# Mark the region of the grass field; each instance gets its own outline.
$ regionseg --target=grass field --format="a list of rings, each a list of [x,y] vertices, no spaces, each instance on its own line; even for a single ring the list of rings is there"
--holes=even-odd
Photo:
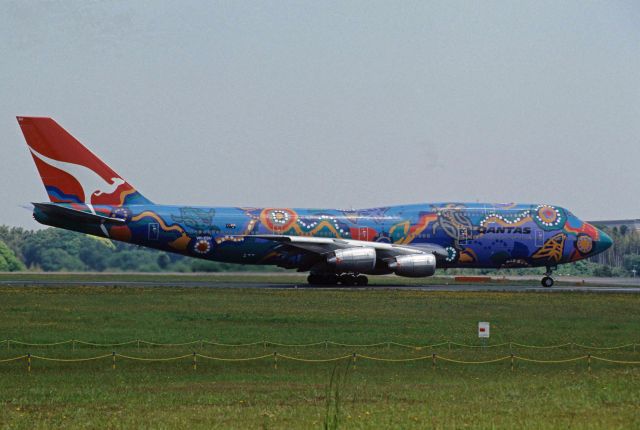
[[[272,358],[254,362],[226,363],[201,360],[193,371],[190,358],[168,362],[142,362],[119,359],[113,371],[110,358],[85,363],[63,363],[35,360],[29,375],[24,361],[0,364],[0,425],[4,428],[144,427],[153,428],[320,428],[325,425],[342,428],[640,428],[640,366],[593,362],[589,373],[586,361],[553,365],[518,361],[512,373],[509,361],[480,365],[464,365],[438,360],[435,370],[430,360],[401,363],[358,360],[354,370],[349,360],[333,363],[310,363],[279,360],[275,370]],[[492,344],[511,341],[537,345],[573,342],[586,345],[606,346],[640,342],[640,299],[637,295],[466,293],[378,290],[284,290],[139,287],[0,287],[0,340],[8,338],[31,342],[53,342],[72,338],[101,343],[138,339],[174,343],[206,338],[223,343],[242,343],[265,339],[282,343],[304,343],[327,340],[356,344],[392,341],[409,344],[431,344],[447,339],[477,345],[476,322],[484,320],[492,322]],[[197,352],[219,357],[247,357],[274,353],[310,358],[325,358],[358,353],[379,357],[406,358],[433,354],[464,360],[483,360],[511,354],[508,347],[477,349],[444,346],[421,350],[383,346],[360,348],[321,345],[314,347],[224,347],[208,345],[192,347],[138,347],[134,344],[116,349],[120,354],[144,357],[168,357]],[[113,348],[79,346],[34,347],[3,344],[0,359],[28,353],[50,357],[87,357],[111,353]],[[590,354],[617,359],[640,360],[640,348],[595,352],[574,347],[548,350],[514,348],[515,355],[543,359],[558,359]]]

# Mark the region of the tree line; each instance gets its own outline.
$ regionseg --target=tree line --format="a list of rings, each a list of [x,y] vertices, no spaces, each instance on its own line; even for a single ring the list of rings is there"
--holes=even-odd
[[[281,270],[272,266],[255,266],[224,263],[195,259],[142,247],[56,228],[47,228],[39,230],[29,230],[18,227],[0,226],[0,271],[12,271],[35,270],[51,272],[60,271],[85,271],[186,272],[263,271]],[[561,265],[557,273],[585,276],[634,276],[634,269],[640,276],[640,232],[621,226],[623,228],[603,229],[612,237],[614,244],[609,250],[590,259],[567,265]],[[484,269],[475,272],[468,269],[454,269],[447,272],[451,274],[464,273],[503,274],[531,274],[544,270],[520,269]]]
[[[613,246],[606,251],[591,258],[590,261],[598,265],[596,268],[596,276],[629,276],[640,275],[640,231],[628,228],[625,224],[619,227],[608,228],[601,228],[613,239]]]
[[[0,229],[0,271],[10,271],[33,270],[50,272],[61,271],[90,271],[94,272],[113,271],[157,272],[211,272],[280,270],[271,266],[249,266],[196,259],[174,254],[61,229],[49,228],[38,230],[29,230],[18,227],[10,227],[2,225]]]

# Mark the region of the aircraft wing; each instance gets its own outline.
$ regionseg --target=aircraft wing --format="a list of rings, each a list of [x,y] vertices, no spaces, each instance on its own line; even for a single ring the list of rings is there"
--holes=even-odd
[[[327,254],[338,249],[342,249],[360,247],[374,248],[379,259],[383,259],[392,258],[399,255],[422,254],[429,253],[444,258],[448,257],[448,252],[442,246],[435,244],[424,244],[408,246],[381,242],[375,242],[346,239],[297,236],[275,235],[253,235],[245,237],[249,237],[279,242],[294,248],[321,255]]]

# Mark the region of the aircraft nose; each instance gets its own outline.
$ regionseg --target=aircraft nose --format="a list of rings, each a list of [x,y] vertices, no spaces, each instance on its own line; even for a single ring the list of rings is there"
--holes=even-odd
[[[583,257],[589,257],[604,252],[612,246],[613,242],[612,238],[604,231],[587,222],[583,222],[582,229],[582,233],[578,234],[575,244],[576,247]]]
[[[608,249],[612,246],[613,242],[612,238],[606,233],[602,230],[598,229],[599,234],[599,238],[597,242],[596,249],[597,252],[602,252]]]

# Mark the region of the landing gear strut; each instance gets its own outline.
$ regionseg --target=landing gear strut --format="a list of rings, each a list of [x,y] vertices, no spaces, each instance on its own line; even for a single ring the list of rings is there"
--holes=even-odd
[[[552,277],[551,278],[553,270],[551,267],[547,267],[547,271],[545,272],[544,276],[541,281],[542,286],[546,288],[550,288],[554,285],[554,281]]]
[[[311,273],[307,279],[308,283],[314,285],[337,285],[338,283],[344,286],[364,286],[368,285],[368,278],[363,275],[345,273],[338,276],[338,275],[331,273]]]

